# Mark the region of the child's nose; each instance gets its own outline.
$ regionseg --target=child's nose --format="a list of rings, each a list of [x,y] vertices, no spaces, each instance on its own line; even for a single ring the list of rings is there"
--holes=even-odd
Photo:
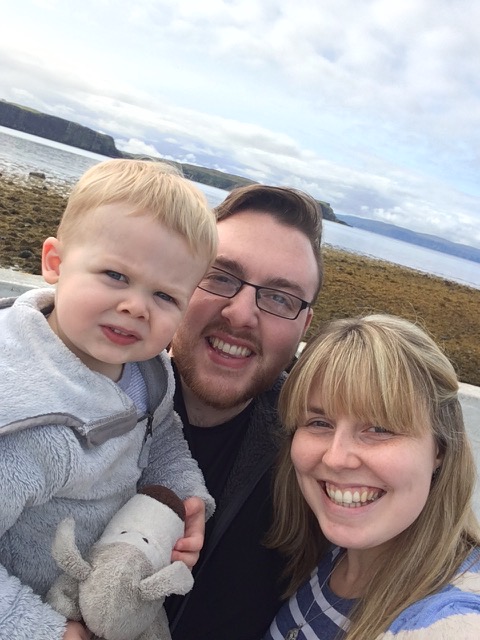
[[[123,313],[127,313],[134,317],[148,319],[148,306],[145,299],[141,294],[137,294],[131,293],[122,300],[118,306],[118,310]]]

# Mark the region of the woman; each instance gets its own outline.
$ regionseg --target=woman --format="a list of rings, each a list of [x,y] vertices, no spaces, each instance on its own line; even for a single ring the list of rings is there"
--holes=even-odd
[[[421,329],[402,319],[385,315],[373,315],[360,318],[333,321],[309,344],[284,385],[278,406],[287,435],[275,483],[276,518],[269,543],[289,555],[289,600],[276,616],[265,639],[319,638],[323,640],[424,639],[478,640],[480,636],[480,530],[470,505],[476,474],[457,396],[458,382],[452,365],[437,346]]]

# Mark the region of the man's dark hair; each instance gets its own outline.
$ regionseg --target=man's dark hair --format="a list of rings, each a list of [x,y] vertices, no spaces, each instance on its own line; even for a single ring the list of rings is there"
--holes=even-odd
[[[315,295],[315,299],[323,284],[323,263],[321,251],[322,223],[322,215],[321,208],[314,198],[299,190],[284,187],[268,186],[256,184],[234,189],[221,204],[215,208],[216,217],[218,222],[246,210],[253,210],[269,214],[280,223],[297,229],[309,239],[318,266],[319,282]]]

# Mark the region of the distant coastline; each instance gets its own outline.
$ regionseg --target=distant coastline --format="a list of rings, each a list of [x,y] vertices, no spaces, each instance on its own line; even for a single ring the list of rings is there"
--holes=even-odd
[[[416,232],[410,230],[396,225],[357,216],[338,213],[337,217],[352,227],[360,229],[419,246],[474,262],[480,263],[480,249],[468,245],[452,242],[434,235]]]
[[[119,158],[134,158],[143,156],[120,151],[116,146],[112,136],[95,131],[83,125],[59,117],[46,114],[30,108],[0,99],[0,125],[15,130],[24,132],[108,157]],[[256,183],[252,180],[217,170],[185,163],[173,162],[182,170],[185,177],[196,182],[229,191],[237,187]],[[324,219],[343,224],[336,216],[330,204],[323,201],[317,200],[322,209]]]

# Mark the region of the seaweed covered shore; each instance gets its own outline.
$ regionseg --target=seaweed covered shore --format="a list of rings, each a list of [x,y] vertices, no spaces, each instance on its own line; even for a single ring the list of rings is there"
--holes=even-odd
[[[430,332],[453,362],[462,381],[480,387],[480,291],[389,263],[326,247],[325,252],[325,285],[316,305],[310,335],[322,321],[335,317],[344,317],[361,313],[384,312],[400,315],[418,323]],[[14,268],[28,273],[39,274],[42,241],[47,237],[54,234],[65,204],[70,185],[34,177],[28,178],[0,175],[0,266]]]

